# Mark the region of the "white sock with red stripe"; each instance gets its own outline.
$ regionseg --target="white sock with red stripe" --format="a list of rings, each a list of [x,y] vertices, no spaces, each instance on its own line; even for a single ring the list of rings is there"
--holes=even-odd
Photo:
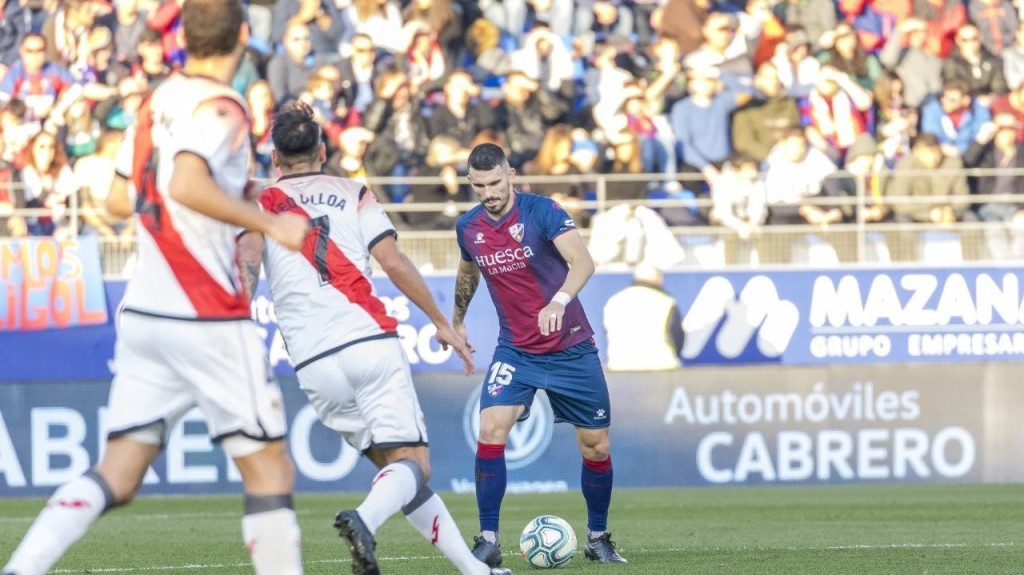
[[[55,564],[71,545],[85,535],[89,528],[113,503],[113,497],[107,484],[95,471],[91,470],[82,476],[62,486],[52,495],[43,511],[39,514],[4,568],[0,571],[17,575],[44,575]]]
[[[430,542],[446,556],[458,569],[462,575],[490,575],[490,569],[486,564],[476,559],[472,554],[442,499],[423,484],[415,500],[405,510],[407,519],[426,540]],[[419,503],[413,510],[408,508]]]
[[[303,571],[300,546],[301,540],[300,530],[292,504],[292,497],[288,495],[246,495],[245,504],[246,510],[242,520],[242,532],[256,575],[302,575]]]
[[[414,462],[403,460],[388,465],[381,469],[372,482],[370,492],[361,504],[356,510],[368,529],[373,533],[390,517],[400,511],[402,507],[413,499],[417,491],[418,482],[416,473],[413,468],[419,471],[419,466]]]

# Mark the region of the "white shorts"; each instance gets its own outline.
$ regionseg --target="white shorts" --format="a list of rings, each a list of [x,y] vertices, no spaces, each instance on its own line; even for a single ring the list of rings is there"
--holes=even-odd
[[[308,364],[297,372],[298,381],[324,425],[340,433],[350,445],[362,452],[372,448],[384,448],[426,445],[428,440],[424,420],[412,380],[409,365],[397,338],[388,338],[360,342]]]
[[[187,411],[197,405],[204,414],[211,438],[216,442],[228,437],[240,436],[259,441],[270,441],[284,438],[287,427],[281,391],[269,368],[265,345],[253,322],[248,320],[213,322],[185,321],[148,316],[125,311],[119,317],[114,363],[115,373],[109,396],[109,435],[114,438],[160,423],[165,443],[168,434]]]

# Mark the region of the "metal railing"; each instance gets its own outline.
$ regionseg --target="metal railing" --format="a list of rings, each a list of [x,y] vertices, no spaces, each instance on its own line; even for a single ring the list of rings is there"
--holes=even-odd
[[[950,224],[905,223],[872,223],[864,220],[865,206],[877,200],[868,198],[858,178],[856,195],[804,198],[799,204],[839,206],[852,214],[852,221],[824,226],[800,225],[762,225],[748,240],[741,240],[734,231],[717,225],[669,227],[686,256],[674,266],[683,269],[706,269],[790,266],[877,265],[895,264],[952,265],[967,262],[1018,263],[1024,260],[1024,227],[1008,222],[961,222]],[[579,183],[593,186],[594,198],[579,202],[576,208],[599,215],[621,204],[642,205],[655,209],[686,207],[708,214],[713,202],[708,198],[628,201],[608,199],[608,182],[634,182],[640,187],[652,182],[689,182],[701,180],[701,175],[683,173],[668,177],[662,174],[595,174],[571,176],[540,176],[516,177],[517,183],[540,191],[545,183]],[[460,258],[454,231],[429,231],[400,228],[398,244],[424,272],[452,272]],[[1021,194],[945,196],[939,198],[914,196],[884,196],[881,202],[888,206],[960,201],[972,204],[987,203],[1024,203],[1024,189]],[[105,275],[119,278],[130,273],[134,247],[115,239],[100,238]],[[405,212],[443,212],[452,208],[450,203],[385,203],[385,210],[396,215]],[[63,214],[67,233],[78,234],[83,209],[73,194]],[[972,170],[947,171],[950,177],[966,176],[975,178],[1024,174],[1024,169]],[[378,189],[389,184],[440,184],[438,178],[372,178],[367,183]],[[944,174],[939,170],[886,172],[888,178]],[[635,262],[624,256],[600,262],[606,268],[627,268]],[[14,214],[32,218],[50,214],[49,209],[16,210]],[[476,202],[460,202],[453,205],[460,214],[476,206]],[[592,230],[580,229],[589,242]],[[831,177],[850,177],[842,171]]]

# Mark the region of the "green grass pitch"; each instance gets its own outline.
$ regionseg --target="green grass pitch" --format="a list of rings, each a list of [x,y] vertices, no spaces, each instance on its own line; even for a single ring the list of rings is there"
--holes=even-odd
[[[983,485],[879,486],[724,488],[616,490],[609,526],[629,565],[598,566],[583,558],[582,551],[560,572],[653,575],[715,574],[799,575],[944,574],[1024,575],[1024,485]],[[222,575],[252,573],[240,539],[241,496],[143,497],[127,508],[113,511],[99,521],[82,542],[73,547],[52,573],[65,574],[173,573]],[[331,526],[336,509],[356,505],[362,495],[349,493],[333,495],[298,494],[295,501],[303,532],[303,551],[307,575],[350,573],[347,551]],[[509,494],[504,501],[501,536],[506,564],[518,574],[535,572],[518,556],[518,532],[531,517],[549,512],[568,519],[582,539],[585,522],[581,495],[572,493],[540,495]],[[456,571],[399,517],[391,518],[376,535],[382,572],[391,575],[443,575]],[[37,499],[0,499],[0,560],[8,556],[43,502]],[[475,533],[475,504],[472,495],[442,494],[467,538]]]

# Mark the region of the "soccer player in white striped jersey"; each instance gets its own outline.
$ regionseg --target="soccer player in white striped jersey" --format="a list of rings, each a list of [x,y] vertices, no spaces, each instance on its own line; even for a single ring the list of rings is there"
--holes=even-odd
[[[335,525],[351,550],[353,575],[378,575],[373,534],[387,518],[402,510],[409,522],[465,575],[511,575],[507,569],[493,569],[473,557],[442,500],[427,485],[430,473],[427,433],[406,358],[398,340],[397,325],[375,293],[370,277],[370,256],[376,260],[399,290],[424,311],[436,327],[436,337],[445,349],[451,347],[463,359],[467,374],[473,371],[471,347],[457,335],[435,301],[417,269],[398,248],[395,229],[373,192],[361,183],[320,173],[326,155],[319,126],[309,105],[297,101],[285,105],[275,115],[271,131],[274,148],[271,159],[283,176],[263,191],[258,201],[266,212],[299,214],[310,221],[313,231],[299,252],[292,252],[254,232],[240,238],[240,259],[251,294],[255,288],[262,261],[275,305],[275,313],[300,384],[324,424],[340,434],[379,468],[368,495],[357,509],[338,512]]]
[[[110,433],[99,465],[56,490],[2,570],[5,575],[43,575],[106,510],[127,503],[135,496],[152,461],[157,457],[180,418],[196,404],[203,411],[211,436],[232,457],[242,477],[246,497],[242,533],[257,575],[302,575],[300,532],[292,505],[294,468],[284,442],[286,423],[280,391],[268,368],[265,345],[252,319],[237,264],[235,238],[238,228],[259,229],[288,249],[298,249],[309,231],[308,221],[293,214],[269,215],[242,199],[248,181],[250,123],[246,103],[229,87],[249,36],[240,0],[188,0],[183,6],[182,19],[189,57],[182,71],[169,77],[146,99],[123,149],[111,206],[128,207],[126,178],[131,177],[139,197],[136,204],[139,251],[137,269],[128,284],[119,319],[107,423]]]

